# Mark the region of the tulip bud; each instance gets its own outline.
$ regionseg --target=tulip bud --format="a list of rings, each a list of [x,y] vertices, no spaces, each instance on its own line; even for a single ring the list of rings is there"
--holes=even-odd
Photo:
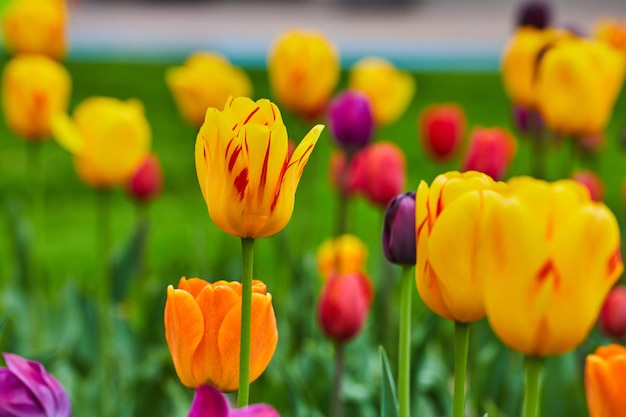
[[[502,128],[486,128],[478,127],[473,130],[470,135],[470,142],[462,164],[462,171],[470,171],[470,170],[482,172],[490,176],[497,181],[502,180],[516,152],[517,145],[513,136],[506,130]]]
[[[332,186],[337,189],[343,194],[347,196],[355,196],[362,188],[365,180],[367,147],[353,154],[348,167],[346,167],[346,153],[341,150],[334,151],[331,155],[330,166],[330,181]]]
[[[521,5],[518,11],[517,22],[517,26],[531,26],[540,29],[544,29],[550,25],[552,18],[552,10],[550,5],[548,2],[540,1],[527,1]]]
[[[588,170],[581,170],[572,174],[571,178],[583,185],[588,189],[590,196],[593,201],[602,201],[604,197],[604,186],[601,179],[597,174],[592,171]]]
[[[384,219],[382,239],[383,248],[385,255],[390,262],[402,265],[415,265],[416,259],[415,209],[415,192],[408,192],[397,196],[391,201],[387,207]]]
[[[352,90],[346,90],[331,101],[328,111],[328,122],[332,137],[340,147],[350,152],[364,147],[371,142],[374,131],[374,120],[372,106],[369,97],[360,91]]]
[[[390,142],[378,142],[365,149],[365,165],[362,179],[361,188],[366,198],[372,203],[381,207],[386,207],[390,200],[400,193],[404,191],[406,179],[406,165],[404,153],[398,146]]]
[[[599,318],[599,323],[601,328],[605,334],[616,339],[626,336],[626,286],[622,285],[618,285],[611,290],[604,301]]]
[[[152,199],[158,195],[162,188],[162,173],[158,157],[153,154],[149,154],[137,168],[130,180],[128,186],[128,191],[131,196],[138,201],[142,202],[146,202]]]
[[[626,383],[626,347],[618,344],[598,347],[594,353],[587,356],[585,363],[585,369],[584,373],[586,397],[590,417],[624,417],[626,408],[626,397],[623,393],[623,388]]]
[[[318,320],[324,334],[329,338],[337,342],[345,342],[355,337],[363,327],[373,298],[373,289],[369,277],[360,273],[349,273],[344,275],[332,275],[325,283],[318,305]]]
[[[427,153],[434,159],[443,161],[452,158],[458,150],[463,139],[466,123],[465,115],[462,108],[455,104],[441,104],[430,106],[423,110],[419,118],[419,125],[422,144]]]
[[[7,368],[0,368],[0,416],[38,417],[71,417],[71,406],[68,395],[63,387],[53,376],[46,372],[45,368],[38,362],[27,360],[17,355],[6,353],[2,354],[6,362]]]

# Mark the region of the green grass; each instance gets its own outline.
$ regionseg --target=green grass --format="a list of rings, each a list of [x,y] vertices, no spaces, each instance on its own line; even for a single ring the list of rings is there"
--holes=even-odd
[[[176,285],[181,276],[232,280],[240,278],[240,241],[221,232],[211,221],[196,180],[193,151],[197,130],[185,125],[163,80],[167,65],[142,63],[67,62],[73,81],[71,109],[87,97],[98,95],[142,100],[152,129],[154,150],[161,159],[165,181],[162,195],[151,204],[146,275],[133,278],[128,295],[118,308],[120,319],[116,341],[119,362],[124,379],[118,387],[125,416],[162,416],[185,415],[192,393],[181,386],[173,370],[163,333],[163,310],[167,285]],[[8,313],[7,327],[0,329],[0,347],[41,361],[61,379],[71,393],[75,415],[92,415],[99,384],[89,373],[95,359],[97,335],[92,299],[100,272],[100,256],[97,252],[96,193],[77,178],[69,155],[51,140],[43,144],[45,215],[31,230],[32,239],[14,238],[14,232],[28,227],[31,178],[27,169],[26,144],[12,134],[0,120],[0,178],[2,221],[0,225],[0,324]],[[286,229],[275,237],[259,240],[256,245],[255,278],[264,280],[273,296],[280,334],[279,348],[266,373],[251,388],[251,401],[273,403],[285,417],[326,416],[332,369],[332,345],[322,337],[315,321],[315,304],[321,285],[315,266],[315,250],[323,240],[332,235],[336,200],[328,180],[328,159],[333,147],[326,129],[316,147],[299,185],[293,217]],[[434,163],[423,154],[417,135],[417,115],[430,103],[456,102],[465,108],[469,126],[501,126],[511,129],[510,106],[497,73],[416,73],[417,93],[401,121],[377,131],[376,140],[392,140],[405,151],[407,162],[407,187],[414,190],[422,179],[429,182],[439,173],[459,168],[459,158],[444,164]],[[425,310],[419,301],[414,303],[414,415],[429,416],[448,414],[452,355],[452,327]],[[480,415],[487,409],[493,417],[499,408],[509,416],[518,414],[522,371],[520,357],[503,349],[484,322],[477,325],[471,340],[469,374],[471,385],[468,400]],[[381,375],[376,338],[381,324],[376,305],[364,333],[349,345],[345,388],[346,414],[362,417],[378,415]],[[602,337],[594,333],[592,340],[576,354],[548,361],[557,383],[546,383],[545,415],[585,416],[580,368],[582,356]],[[607,146],[593,163],[606,183],[606,201],[623,225],[622,181],[625,173],[626,157],[616,139],[626,119],[626,97],[621,97],[607,132]],[[368,269],[379,291],[383,269],[380,242],[382,211],[357,198],[351,204],[349,230],[364,240],[369,248]],[[22,293],[15,244],[19,242],[35,242],[37,264],[45,281],[44,303],[35,303]],[[113,191],[112,230],[114,249],[121,252],[135,231],[135,207],[122,189]],[[554,179],[568,175],[572,164],[566,148],[550,150],[549,178]],[[509,172],[513,176],[527,173],[530,165],[528,143],[520,141],[519,152]],[[282,111],[290,135],[297,143],[312,125]],[[249,71],[255,88],[254,97],[271,97],[265,71]],[[25,295],[37,292],[31,285]],[[397,352],[388,351],[392,360]]]

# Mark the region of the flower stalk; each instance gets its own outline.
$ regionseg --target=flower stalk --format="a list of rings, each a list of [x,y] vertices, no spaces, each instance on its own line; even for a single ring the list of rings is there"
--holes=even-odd
[[[237,402],[239,408],[247,406],[249,402],[250,357],[251,323],[252,287],[254,238],[242,238],[242,292],[240,353],[239,384]]]
[[[402,280],[400,312],[399,351],[398,388],[399,417],[410,417],[410,375],[411,371],[410,367],[411,349],[411,307],[412,293],[414,286],[413,273],[413,265],[403,265],[402,270]]]
[[[542,384],[543,357],[525,356],[525,390],[522,417],[538,417],[540,414],[540,396]]]
[[[456,321],[455,324],[455,380],[454,387],[453,410],[453,417],[464,417],[465,401],[465,388],[468,352],[469,340],[469,324]]]

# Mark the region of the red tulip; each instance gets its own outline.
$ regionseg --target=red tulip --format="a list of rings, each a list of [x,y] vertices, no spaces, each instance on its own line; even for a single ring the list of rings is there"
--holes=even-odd
[[[387,204],[397,195],[404,192],[406,179],[406,165],[404,153],[399,147],[392,143],[383,141],[372,145],[361,152],[366,152],[364,172],[361,185],[361,190],[370,202],[382,208],[386,208]]]
[[[590,196],[593,201],[602,201],[604,197],[604,187],[603,183],[601,179],[597,174],[592,171],[588,170],[580,170],[572,174],[571,178],[583,185],[588,189]]]
[[[600,326],[604,333],[611,337],[618,338],[626,336],[626,286],[622,285],[618,285],[611,290],[604,301],[600,314],[599,321]]]
[[[348,196],[355,196],[363,187],[363,183],[365,179],[366,159],[368,147],[363,150],[355,153],[351,159],[349,167],[346,168],[346,153],[342,150],[336,150],[331,154],[330,165],[330,179],[332,186]]]
[[[327,337],[337,342],[345,342],[355,337],[361,330],[366,320],[373,297],[373,286],[368,276],[357,272],[340,275],[333,275],[326,281],[319,300],[317,315],[322,330]]]
[[[490,176],[497,181],[502,180],[516,152],[517,146],[515,139],[507,130],[498,127],[490,128],[478,127],[473,129],[470,135],[469,145],[462,164],[462,171],[468,171],[472,170],[482,172]]]
[[[464,112],[462,108],[455,104],[438,104],[429,106],[422,111],[419,118],[419,124],[421,140],[423,146],[426,152],[434,159],[442,161],[450,159],[457,153],[462,142],[466,127],[466,120]]]
[[[137,200],[141,202],[145,202],[154,198],[160,193],[162,186],[162,173],[158,157],[153,154],[149,154],[138,166],[131,178],[128,184],[128,190],[130,195]]]

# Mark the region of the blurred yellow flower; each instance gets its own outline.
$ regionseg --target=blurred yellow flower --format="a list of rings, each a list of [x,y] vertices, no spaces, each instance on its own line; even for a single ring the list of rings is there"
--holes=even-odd
[[[184,385],[190,388],[196,388],[201,385],[209,384],[223,391],[233,391],[238,388],[239,382],[241,309],[242,283],[221,281],[210,283],[198,278],[187,279],[182,277],[176,289],[170,285],[167,290],[167,298],[164,315],[165,333],[167,342],[177,374]],[[273,357],[278,341],[278,334],[271,294],[267,293],[266,285],[261,281],[253,281],[252,285],[250,382],[256,380],[266,368]]]
[[[596,22],[593,29],[594,37],[598,40],[606,43],[619,50],[624,54],[626,54],[626,20],[618,20],[611,18],[604,18],[606,19],[601,19]]]
[[[368,254],[366,245],[355,235],[345,234],[335,238],[331,238],[324,241],[317,250],[317,263],[318,269],[324,281],[333,273],[340,276],[355,272],[364,272]]]
[[[552,183],[521,176],[508,181],[508,190],[489,201],[480,229],[478,246],[480,251],[476,268],[482,274],[485,308],[489,322],[496,335],[509,347],[530,356],[558,355],[575,348],[584,340],[595,323],[605,296],[622,273],[623,267],[621,258],[619,228],[615,217],[604,204],[591,201],[587,188],[572,180],[562,180]]]
[[[489,198],[504,188],[504,184],[495,182],[488,175],[473,171],[461,172],[450,172],[436,176],[430,187],[423,180],[419,185],[416,196],[416,235],[417,249],[416,282],[420,297],[431,310],[442,317],[459,322],[467,323],[479,320],[485,316],[482,294],[482,271],[476,268],[477,242],[483,207]]]
[[[415,81],[409,73],[398,70],[393,64],[385,59],[376,57],[367,57],[354,64],[350,70],[349,77],[349,87],[363,92],[370,98],[376,123],[379,126],[390,124],[397,120],[405,111],[413,98],[415,90]]]
[[[47,55],[54,59],[61,59],[66,53],[66,30],[67,12],[64,0],[12,0],[7,6],[2,15],[2,35],[7,48],[12,54],[31,53]]]
[[[625,56],[613,48],[602,42],[572,38],[560,42],[545,52],[538,69],[536,89],[537,106],[546,125],[558,134],[584,136],[602,133],[611,115],[614,103],[621,90],[625,68]]]
[[[268,73],[271,88],[277,102],[289,110],[305,118],[314,118],[322,114],[339,80],[340,66],[338,51],[332,42],[322,34],[314,31],[291,30],[283,33],[276,39],[271,47],[268,58]]]
[[[42,140],[51,135],[51,120],[53,115],[67,111],[71,87],[71,79],[69,74],[63,66],[45,55],[19,55],[9,61],[5,66],[2,79],[2,103],[7,124],[11,130],[24,139],[33,140]]]
[[[626,397],[623,390],[626,385],[626,347],[616,344],[612,344],[608,346],[600,346],[594,353],[587,356],[585,366],[585,385],[588,408],[591,417],[626,417]]]
[[[282,230],[290,220],[294,206],[296,188],[312,150],[324,126],[316,125],[303,139],[290,157],[288,153],[288,136],[279,109],[267,99],[255,101],[245,97],[230,99],[222,111],[215,108],[209,108],[196,140],[195,157],[198,180],[210,215],[215,224],[227,233],[237,236],[254,238],[270,236]]]
[[[243,70],[231,64],[227,58],[217,53],[200,52],[192,55],[188,58],[184,65],[169,69],[166,74],[166,81],[181,114],[187,122],[197,127],[202,125],[207,108],[211,107],[222,108],[229,97],[252,96],[252,85],[248,76]]]
[[[149,125],[145,117],[142,104],[136,100],[123,101],[104,97],[93,97],[87,99],[77,106],[71,119],[67,114],[58,114],[53,121],[53,135],[58,142],[73,155],[77,172],[80,178],[89,185],[100,188],[105,188],[125,184],[150,151],[151,134]]]
[[[539,29],[529,26],[524,26],[517,29],[515,33],[509,40],[504,49],[501,60],[501,68],[504,86],[509,97],[514,104],[533,108],[535,104],[535,91],[536,73],[541,54],[545,52],[548,47],[558,40],[570,35],[566,31],[553,29]]]

